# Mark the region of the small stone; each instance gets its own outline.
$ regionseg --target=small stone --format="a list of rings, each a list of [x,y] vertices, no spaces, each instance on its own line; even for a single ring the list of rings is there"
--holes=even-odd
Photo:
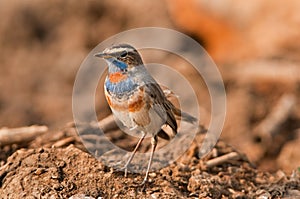
[[[38,153],[43,153],[44,151],[43,147],[42,149],[41,147],[38,151]]]
[[[151,196],[151,198],[156,199],[158,199],[160,195],[160,193],[152,193]]]
[[[149,177],[153,178],[157,177],[157,174],[153,172],[154,173],[149,173]]]
[[[95,198],[88,196],[87,196],[83,194],[77,194],[72,196],[68,199],[95,199]]]
[[[34,174],[39,175],[45,172],[45,169],[43,168],[37,168],[34,173]]]
[[[256,193],[258,197],[256,198],[261,199],[270,199],[271,197],[270,193],[264,190],[260,189],[261,190],[257,190]]]

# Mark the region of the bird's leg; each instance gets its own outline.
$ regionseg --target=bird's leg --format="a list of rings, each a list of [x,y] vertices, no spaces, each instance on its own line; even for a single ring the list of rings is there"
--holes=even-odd
[[[151,142],[152,147],[150,157],[148,164],[148,167],[147,168],[145,177],[142,183],[140,184],[143,185],[147,182],[147,181],[149,173],[149,171],[151,167],[152,162],[154,153],[155,151],[155,149],[157,145],[157,137],[156,135],[152,137]]]
[[[124,168],[124,174],[125,172],[124,176],[127,177],[128,166],[132,160],[136,152],[144,139],[146,135],[143,131],[142,133],[142,136],[138,142],[135,148],[131,154],[130,157],[123,168]]]

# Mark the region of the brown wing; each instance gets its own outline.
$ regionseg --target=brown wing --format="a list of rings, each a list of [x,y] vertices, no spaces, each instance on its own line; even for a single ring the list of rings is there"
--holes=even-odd
[[[166,124],[172,128],[174,135],[177,134],[177,128],[178,128],[176,120],[172,110],[173,106],[174,107],[172,103],[168,100],[166,98],[162,90],[158,84],[154,83],[150,83],[144,88],[146,88],[145,91],[147,94],[151,99],[153,103],[153,105],[157,105],[162,107],[164,109],[166,116]],[[159,116],[160,114],[162,118],[164,118],[164,115],[161,115],[162,114],[158,112]],[[164,132],[160,132],[161,134]],[[164,136],[159,136],[162,137]]]

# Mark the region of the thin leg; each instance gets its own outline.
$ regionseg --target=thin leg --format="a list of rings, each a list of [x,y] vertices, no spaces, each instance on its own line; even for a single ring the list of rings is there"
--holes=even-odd
[[[124,172],[125,177],[127,177],[128,167],[134,156],[136,152],[140,146],[146,135],[143,131],[142,133],[142,136],[138,142],[135,148],[131,154],[130,158],[129,158],[124,167],[125,171]]]
[[[156,135],[152,137],[151,142],[152,148],[149,161],[148,166],[147,168],[145,177],[142,183],[140,184],[143,185],[147,182],[147,181],[149,173],[149,171],[151,167],[152,162],[154,153],[155,151],[155,149],[157,145],[157,137]]]

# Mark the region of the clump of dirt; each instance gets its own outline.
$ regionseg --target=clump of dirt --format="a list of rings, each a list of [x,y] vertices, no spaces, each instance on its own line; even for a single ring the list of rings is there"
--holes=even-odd
[[[0,168],[0,195],[4,198],[68,198],[73,196],[73,198],[83,198],[88,196],[92,198],[102,197],[109,198],[177,198],[255,198],[279,198],[300,195],[300,175],[298,171],[289,176],[280,171],[273,174],[256,170],[243,154],[237,152],[230,146],[221,141],[219,141],[212,151],[202,159],[198,158],[195,152],[196,147],[195,142],[190,148],[180,159],[168,166],[155,172],[150,173],[150,178],[148,183],[143,187],[138,184],[142,182],[144,174],[129,174],[128,177],[124,177],[124,173],[120,171],[116,171],[97,160],[91,155],[87,153],[76,137],[71,135],[74,130],[72,127],[67,130],[58,132],[52,132],[46,133],[43,137],[44,143],[41,144],[46,146],[47,141],[46,137],[57,137],[58,140],[49,140],[48,143],[54,147],[38,147],[41,143],[41,139],[37,139],[30,144],[35,148],[28,147],[17,151],[7,159],[7,163]],[[209,166],[210,161],[231,153],[237,154],[234,159],[233,157],[219,163]]]

